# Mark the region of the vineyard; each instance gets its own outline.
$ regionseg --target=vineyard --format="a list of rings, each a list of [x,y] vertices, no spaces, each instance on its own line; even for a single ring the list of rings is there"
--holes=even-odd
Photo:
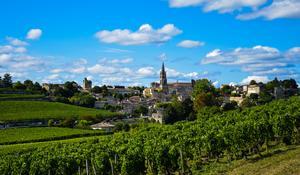
[[[87,141],[70,143],[58,143],[41,146],[35,145],[35,149],[29,149],[26,151],[17,151],[0,155],[0,174],[117,174],[126,174],[130,175],[139,174],[197,174],[202,173],[207,165],[222,160],[229,163],[235,160],[246,159],[254,155],[259,155],[279,145],[289,145],[298,144],[300,140],[299,128],[300,128],[300,97],[294,97],[287,100],[282,100],[274,101],[268,104],[251,108],[226,112],[203,113],[199,113],[197,121],[191,122],[180,122],[173,125],[147,125],[136,128],[128,132],[117,133],[111,136],[96,137]]]
[[[104,132],[102,131],[87,130],[79,129],[64,128],[46,127],[38,127],[34,128],[16,128],[1,130],[0,131],[1,138],[0,139],[0,145],[12,144],[21,143],[29,143],[41,141],[61,140],[64,139],[79,137],[98,135],[104,134]]]
[[[27,101],[0,101],[0,110],[1,112],[0,117],[0,121],[15,121],[32,120],[51,119],[55,119],[76,118],[89,116],[92,117],[100,117],[104,118],[111,117],[118,114],[111,112],[107,111],[88,108],[80,107],[72,105],[65,104],[53,102],[49,102]]]

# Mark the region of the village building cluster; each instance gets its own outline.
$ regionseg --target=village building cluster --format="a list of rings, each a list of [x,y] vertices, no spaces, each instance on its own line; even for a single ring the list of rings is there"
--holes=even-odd
[[[164,63],[162,63],[159,82],[152,82],[148,88],[138,89],[122,86],[106,86],[106,93],[97,93],[93,92],[92,81],[84,78],[82,88],[74,82],[73,86],[82,92],[90,93],[96,100],[94,107],[101,109],[115,110],[124,114],[129,118],[136,117],[146,118],[154,120],[161,123],[163,122],[163,109],[158,108],[156,104],[163,102],[168,102],[175,98],[181,101],[188,99],[192,99],[192,94],[196,81],[192,80],[189,82],[168,82],[167,74]],[[227,85],[223,85],[219,88],[221,89],[225,86],[229,87],[230,92],[226,94],[222,94],[223,104],[235,101],[240,106],[244,100],[252,94],[259,94],[264,91],[264,83],[254,83],[256,84],[242,85],[237,85],[231,86]],[[285,97],[290,91],[294,91],[294,89],[288,89],[280,87],[275,87],[271,94],[276,99]],[[43,84],[42,87],[51,92],[54,87],[64,87],[64,84]],[[141,109],[139,108],[147,109],[145,113],[141,114],[140,116],[136,116],[136,110]],[[106,123],[103,124],[95,125],[95,127],[111,128],[112,126]]]

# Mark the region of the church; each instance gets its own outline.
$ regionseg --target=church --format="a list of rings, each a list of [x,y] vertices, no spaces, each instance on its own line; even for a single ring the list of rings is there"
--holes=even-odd
[[[178,99],[182,101],[190,97],[192,93],[194,84],[196,82],[193,80],[190,81],[192,82],[180,82],[168,83],[167,76],[167,72],[166,72],[164,63],[162,63],[162,67],[160,73],[160,79],[159,83],[155,82],[153,82],[151,83],[151,87],[144,90],[144,93],[143,93],[145,97],[154,97],[158,98],[169,97],[174,96],[174,95],[178,97]]]

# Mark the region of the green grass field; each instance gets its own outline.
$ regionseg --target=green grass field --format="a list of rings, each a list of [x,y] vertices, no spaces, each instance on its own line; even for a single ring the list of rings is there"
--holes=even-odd
[[[77,129],[66,128],[46,127],[38,127],[36,128],[15,128],[0,130],[0,145],[10,144],[34,142],[43,141],[60,140],[65,139],[79,137],[104,134],[106,132],[100,131],[89,130]]]
[[[27,100],[34,99],[38,99],[46,97],[44,95],[32,94],[0,94],[0,100],[13,100],[18,99],[18,100],[22,99],[26,100],[29,99]]]
[[[89,117],[96,117],[96,116],[105,118],[114,116],[117,114],[112,112],[107,111],[81,107],[77,106],[60,103],[52,102],[48,102],[26,101],[0,101],[0,121],[17,121],[45,119],[63,119],[68,118]]]

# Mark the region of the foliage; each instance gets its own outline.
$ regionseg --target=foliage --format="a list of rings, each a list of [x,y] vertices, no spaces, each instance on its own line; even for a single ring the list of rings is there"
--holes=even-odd
[[[59,140],[78,137],[97,135],[103,132],[91,130],[75,129],[66,128],[46,127],[37,127],[35,128],[15,128],[0,130],[1,137],[0,140],[0,145],[9,144],[22,143],[35,142],[44,141]]]
[[[275,145],[286,143],[291,144],[295,144],[299,142],[300,114],[299,108],[300,102],[300,97],[295,97],[288,100],[278,100],[262,106],[226,112],[219,112],[217,111],[209,116],[203,116],[192,122],[179,122],[173,125],[158,125],[150,124],[140,128],[133,129],[129,132],[121,132],[114,135],[90,142],[84,142],[68,144],[50,144],[46,146],[40,147],[23,152],[16,151],[9,154],[0,155],[0,174],[83,174],[83,172],[87,172],[91,174],[198,174],[203,171],[203,167],[207,165],[222,159],[229,162],[236,159],[246,158],[255,154],[263,152],[270,144]]]
[[[80,106],[87,107],[94,107],[94,106],[96,99],[94,97],[87,93],[76,93],[74,96],[69,99],[69,101],[73,104]]]
[[[138,106],[133,112],[133,116],[138,117],[142,114],[143,115],[147,115],[148,113],[148,108],[142,105]]]

